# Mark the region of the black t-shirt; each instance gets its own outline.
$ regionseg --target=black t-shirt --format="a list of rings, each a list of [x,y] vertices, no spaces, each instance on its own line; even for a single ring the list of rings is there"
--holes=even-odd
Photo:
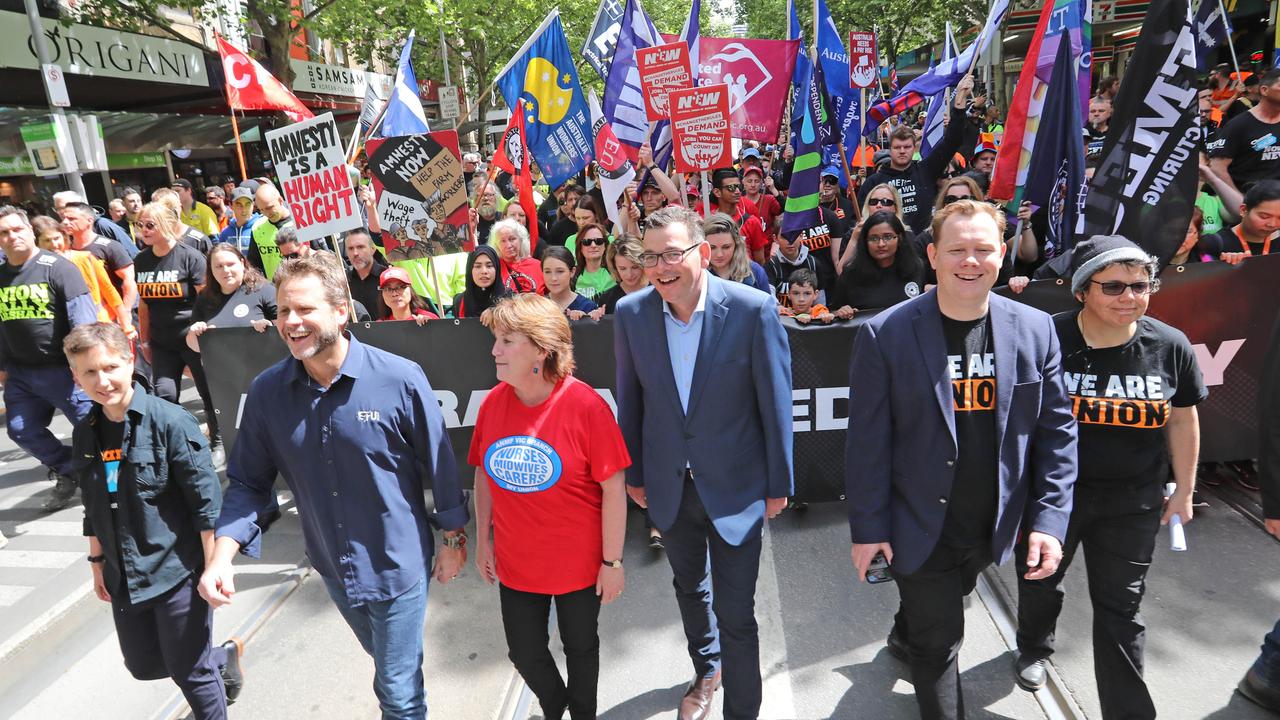
[[[186,230],[179,241],[189,246],[198,252],[203,256],[207,255],[212,246],[209,237],[194,228],[188,226]]]
[[[620,285],[615,285],[597,296],[594,300],[598,305],[605,307],[605,314],[612,314],[615,312],[617,303],[627,294]]]
[[[1251,242],[1242,242],[1242,236],[1238,232],[1239,225],[1229,228],[1224,228],[1217,233],[1202,237],[1197,246],[1199,252],[1210,255],[1213,259],[1220,259],[1221,254],[1243,252],[1247,249],[1252,256],[1280,253],[1280,239],[1274,239],[1270,242],[1255,243]]]
[[[1190,407],[1202,402],[1208,395],[1192,346],[1182,332],[1152,317],[1141,317],[1135,336],[1123,345],[1109,348],[1088,348],[1079,328],[1076,310],[1053,316],[1061,346],[1065,382],[1078,424],[1079,450],[1079,478],[1083,483],[1093,480],[1165,483],[1168,452],[1165,430],[1171,407]]]
[[[969,321],[957,321],[943,316],[942,321],[947,353],[948,371],[952,381],[955,424],[958,455],[942,536],[949,544],[959,547],[972,547],[991,542],[995,519],[999,476],[995,430],[996,388],[995,359],[988,316]]]
[[[99,459],[103,467],[109,503],[113,516],[118,508],[118,481],[120,465],[122,460],[122,445],[124,430],[124,423],[111,421],[104,414],[99,413],[94,426],[98,441]]]
[[[387,267],[375,261],[372,266],[366,278],[361,279],[358,272],[353,268],[348,270],[348,281],[353,299],[368,307],[377,307],[380,294],[379,282],[381,274]]]
[[[1250,187],[1259,180],[1280,178],[1280,123],[1263,123],[1250,112],[1245,112],[1227,122],[1219,129],[1216,139],[1209,144],[1209,156],[1215,158],[1232,158],[1228,170],[1232,181],[1241,192],[1247,192]]]
[[[846,305],[859,310],[887,308],[919,295],[923,287],[923,272],[917,273],[915,277],[903,279],[895,267],[883,268],[876,266],[874,278],[856,278],[850,267],[837,280],[834,290],[828,296],[828,307],[834,311]]]
[[[1100,130],[1091,125],[1086,125],[1083,130],[1083,134],[1085,146],[1086,157],[1101,156],[1106,135],[1106,131]]]
[[[232,295],[211,297],[208,293],[203,293],[198,296],[191,318],[192,323],[202,321],[215,327],[248,327],[253,320],[276,320],[276,296],[275,287],[268,281],[254,290],[248,290],[243,284]]]
[[[73,262],[39,249],[23,266],[17,267],[6,262],[0,265],[0,327],[6,351],[5,358],[8,363],[23,366],[66,365],[61,343],[71,329],[67,301],[89,293],[83,277]]]
[[[177,347],[184,342],[185,331],[190,324],[197,297],[197,288],[205,283],[205,258],[189,245],[179,242],[164,257],[157,257],[151,247],[140,252],[135,263],[135,271],[140,300],[147,305],[149,317],[149,340],[153,344],[165,347]]]
[[[835,267],[832,251],[833,238],[841,237],[839,221],[835,213],[827,208],[819,207],[819,224],[800,232],[798,236],[801,242],[808,248],[809,254],[815,261],[820,290],[828,291],[835,285]]]
[[[576,234],[578,231],[578,227],[575,221],[571,218],[560,217],[555,222],[551,224],[547,230],[545,239],[547,244],[563,246],[569,236]]]
[[[83,249],[104,263],[113,285],[118,293],[122,293],[123,281],[118,275],[118,271],[133,265],[134,261],[119,242],[99,236],[97,236]]]
[[[829,222],[830,230],[833,237],[847,238],[856,221],[854,207],[850,200],[842,192],[832,203],[821,203],[820,207],[829,212],[832,218]]]

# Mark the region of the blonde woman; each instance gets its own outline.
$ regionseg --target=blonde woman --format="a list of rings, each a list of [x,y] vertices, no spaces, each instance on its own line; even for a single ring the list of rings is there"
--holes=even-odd
[[[707,243],[710,247],[709,268],[712,273],[723,279],[739,282],[765,292],[773,292],[764,269],[760,264],[750,259],[745,243],[732,217],[723,213],[713,213],[704,220],[703,225]]]
[[[595,719],[599,660],[598,618],[600,606],[616,600],[625,588],[622,557],[626,507],[624,471],[632,463],[612,411],[589,384],[576,379],[571,330],[562,309],[548,298],[526,293],[500,299],[480,320],[494,333],[493,355],[498,382],[479,409],[468,460],[474,466],[477,533],[476,564],[485,582],[499,584],[502,618],[511,661],[540,702],[545,718],[561,719],[567,710],[573,720]],[[547,623],[554,602],[569,676],[563,679],[548,646]]]

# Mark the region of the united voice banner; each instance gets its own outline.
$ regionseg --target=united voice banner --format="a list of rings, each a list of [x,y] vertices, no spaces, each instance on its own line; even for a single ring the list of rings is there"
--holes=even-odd
[[[359,227],[364,225],[351,176],[346,165],[345,149],[332,113],[326,114],[265,133],[264,138],[269,148],[284,197],[289,205],[300,241],[311,241]]]
[[[1198,165],[1201,132],[1197,110],[1196,44],[1192,32],[1191,5],[1181,0],[1152,0],[1114,107],[1099,166],[1090,182],[1082,221],[1077,228],[1077,237],[1118,234],[1129,238],[1166,263],[1184,240],[1200,185]]]
[[[725,84],[729,89],[729,106],[732,137],[771,143],[776,142],[795,64],[800,46],[800,40],[771,40],[703,37],[700,42],[701,61],[697,71],[701,86]]]
[[[469,250],[467,236],[467,195],[456,130],[449,130],[368,141],[366,148],[376,196],[378,217],[384,229],[387,255],[391,261],[409,260]]]
[[[1270,335],[1280,304],[1280,286],[1273,281],[1280,268],[1280,256],[1253,257],[1238,267],[1217,263],[1167,269],[1161,291],[1152,298],[1149,314],[1185,331],[1192,343],[1211,396],[1198,407],[1201,427],[1201,458],[1209,462],[1253,458],[1257,453],[1256,401]],[[787,328],[792,357],[794,450],[797,499],[812,502],[843,498],[844,449],[849,403],[848,366],[856,327],[874,315],[862,312],[850,323],[804,327],[788,322]],[[428,322],[423,328],[408,322],[364,323],[351,328],[359,340],[411,359],[422,366],[440,403],[464,483],[474,474],[464,463],[480,403],[496,382],[491,355],[492,335],[475,320]],[[219,328],[202,335],[201,344],[215,408],[221,418],[224,441],[233,451],[244,396],[253,378],[287,353],[276,333],[258,334],[250,328]],[[573,323],[578,377],[591,385],[614,407],[614,371],[611,317],[602,322]],[[1038,281],[1016,298],[1050,313],[1077,308],[1065,286],[1055,281]],[[1238,303],[1205,304],[1204,297],[1234,297]]]

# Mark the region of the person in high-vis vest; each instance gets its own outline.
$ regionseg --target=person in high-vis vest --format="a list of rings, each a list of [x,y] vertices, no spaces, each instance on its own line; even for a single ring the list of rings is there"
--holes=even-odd
[[[259,212],[267,221],[256,224],[252,232],[252,240],[248,252],[248,262],[261,271],[270,280],[281,261],[281,256],[275,240],[276,233],[283,227],[295,227],[294,220],[278,190],[270,184],[262,184],[255,193],[255,203]]]

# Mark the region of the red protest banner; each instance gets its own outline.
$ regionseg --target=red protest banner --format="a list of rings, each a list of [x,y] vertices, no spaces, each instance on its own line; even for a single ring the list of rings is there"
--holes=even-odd
[[[878,62],[877,41],[875,32],[858,31],[849,31],[850,87],[856,89],[865,89],[875,86],[877,79]]]
[[[654,121],[666,119],[668,112],[668,94],[672,91],[693,87],[693,82],[688,47],[682,40],[672,43],[636,50],[636,59],[645,101],[647,120]]]
[[[732,164],[729,107],[729,87],[724,84],[674,91],[669,94],[673,141],[676,148],[675,157],[675,168],[677,172],[696,172],[722,167],[728,167]]]
[[[782,114],[789,95],[791,77],[800,43],[795,40],[742,39],[702,37],[700,41],[700,60],[698,72],[701,86],[726,84],[729,88],[732,137],[772,143],[778,138]]]

